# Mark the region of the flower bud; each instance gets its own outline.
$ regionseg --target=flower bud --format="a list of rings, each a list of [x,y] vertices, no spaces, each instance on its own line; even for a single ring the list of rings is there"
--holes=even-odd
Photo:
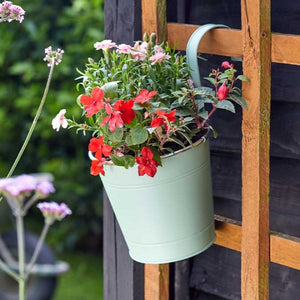
[[[222,67],[228,69],[226,68],[230,68],[230,63],[227,61],[223,61],[221,65]]]
[[[225,99],[226,99],[228,91],[228,89],[226,85],[226,82],[224,82],[219,88],[217,92],[217,97],[219,101],[221,101]]]

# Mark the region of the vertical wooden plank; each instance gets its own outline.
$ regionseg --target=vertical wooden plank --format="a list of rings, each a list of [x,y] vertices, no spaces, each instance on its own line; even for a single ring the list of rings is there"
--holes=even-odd
[[[153,33],[153,32],[157,34],[158,43],[159,42],[161,42],[166,41],[167,37],[166,24],[166,0],[142,0],[142,31],[143,33],[147,32],[149,34]]]
[[[169,298],[169,264],[146,264],[145,267],[145,295],[144,299],[147,300],[168,300]]]
[[[144,268],[145,275],[144,276],[144,287],[145,285],[144,298],[146,300],[169,300],[169,264],[146,264]],[[167,41],[166,12],[166,0],[142,0],[142,32],[150,34],[154,32],[156,33],[158,42]]]
[[[103,219],[103,253],[104,259],[103,263],[104,285],[104,300],[117,300],[117,271],[116,248],[115,221],[115,218],[109,201],[106,193],[104,191],[103,196],[103,212],[104,210]]]
[[[143,290],[143,285],[140,278],[143,278],[143,265],[136,262],[131,259],[129,255],[128,248],[118,223],[116,221],[116,253],[117,261],[116,265],[117,273],[116,279],[117,283],[117,300],[138,300],[143,298],[144,291]]]
[[[174,263],[175,267],[174,294],[174,300],[189,300],[190,298],[190,289],[189,285],[190,273],[190,261],[191,260],[187,259]]]
[[[270,0],[241,0],[242,18],[243,54],[243,73],[251,80],[243,85],[243,94],[249,104],[249,110],[243,114],[242,134],[243,132],[242,145],[242,240],[241,291],[243,300],[256,300],[269,299],[269,176],[269,149],[270,139],[269,135],[270,119],[270,95],[271,45],[270,16]]]

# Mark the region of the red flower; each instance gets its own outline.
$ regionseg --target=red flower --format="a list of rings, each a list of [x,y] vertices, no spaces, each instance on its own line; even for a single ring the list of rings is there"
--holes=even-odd
[[[146,174],[151,177],[154,177],[155,173],[156,174],[158,163],[154,160],[153,159],[153,155],[152,150],[146,147],[143,147],[142,151],[141,149],[141,155],[143,156],[137,157],[136,156],[135,161],[139,164],[138,168],[138,172],[139,176],[142,176]]]
[[[130,124],[133,118],[134,119],[135,117],[135,113],[133,109],[132,108],[134,104],[134,101],[132,100],[125,101],[123,100],[118,100],[114,105],[115,110],[121,112],[121,117],[125,125],[126,124]]]
[[[151,127],[158,127],[162,125],[162,123],[165,127],[166,131],[168,130],[168,125],[166,121],[166,118],[169,122],[173,122],[177,119],[175,118],[176,110],[176,109],[172,111],[169,113],[164,112],[160,109],[155,112],[158,117],[153,119],[151,123]]]
[[[109,129],[111,132],[115,132],[115,127],[122,128],[124,123],[121,117],[121,112],[119,111],[114,111],[111,105],[110,104],[106,104],[105,107],[106,112],[108,116],[105,117],[101,123],[100,126],[103,126],[107,124],[108,122]]]
[[[104,108],[105,103],[103,102],[104,92],[101,88],[97,87],[95,87],[92,91],[91,96],[86,95],[82,95],[80,99],[81,102],[84,106],[85,111],[86,109],[86,117],[89,117],[95,114],[100,110]]]
[[[221,101],[225,99],[226,99],[228,91],[228,89],[226,85],[226,82],[224,82],[219,88],[217,92],[217,98]]]
[[[111,146],[104,144],[102,135],[98,138],[93,138],[91,139],[88,147],[89,151],[103,154],[105,156],[109,156],[111,152],[112,148]]]
[[[148,90],[144,89],[142,90],[141,90],[140,94],[135,97],[134,100],[135,102],[140,103],[142,104],[146,102],[147,103],[149,102],[151,98],[155,96],[157,93],[157,91],[153,91],[149,92]]]
[[[105,175],[105,173],[103,165],[106,160],[106,159],[102,157],[102,153],[98,152],[95,154],[96,160],[92,160],[90,171],[90,173],[91,175],[96,176],[100,174]]]

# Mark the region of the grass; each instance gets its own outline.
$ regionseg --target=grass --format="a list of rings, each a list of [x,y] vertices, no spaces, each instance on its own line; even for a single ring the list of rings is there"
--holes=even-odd
[[[90,254],[83,253],[75,254],[73,253],[64,255],[60,259],[65,261],[70,264],[70,268],[68,272],[64,274],[59,277],[56,291],[53,300],[103,300],[103,266],[102,257]]]

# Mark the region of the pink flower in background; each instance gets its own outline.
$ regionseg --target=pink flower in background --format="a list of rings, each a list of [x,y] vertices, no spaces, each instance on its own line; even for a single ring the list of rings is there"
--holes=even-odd
[[[18,21],[21,23],[24,19],[25,12],[21,6],[15,5],[10,1],[4,1],[4,2],[0,4],[0,22],[7,22]]]
[[[94,47],[96,50],[100,50],[100,49],[104,50],[108,50],[108,49],[116,47],[116,43],[112,42],[112,40],[102,40],[104,41],[94,43]]]
[[[55,189],[52,183],[53,182],[47,181],[43,181],[39,183],[38,183],[36,188],[36,192],[40,195],[38,196],[47,197],[50,193],[54,193],[55,191]]]
[[[147,51],[149,47],[149,44],[146,42],[141,42],[143,43],[136,42],[133,49],[132,48],[131,54],[134,60],[140,60],[142,61],[146,59],[147,55]]]
[[[19,176],[10,178],[6,178],[0,179],[0,192],[7,194],[12,197],[26,196],[31,193],[36,192],[45,196],[51,193],[55,192],[53,185],[50,181],[45,180],[40,182],[33,176],[25,174]]]
[[[48,62],[47,66],[48,65],[50,67],[55,64],[56,65],[57,65],[62,61],[62,57],[64,52],[62,49],[58,48],[56,51],[52,50],[52,47],[50,46],[44,50],[46,55],[43,60]]]
[[[68,215],[72,215],[72,212],[68,206],[64,203],[59,204],[55,202],[42,202],[37,205],[38,209],[39,208],[43,215],[47,224],[53,224],[55,220],[61,221],[64,218]]]
[[[59,131],[61,125],[62,128],[67,128],[68,124],[68,122],[66,118],[65,117],[66,110],[64,109],[62,109],[56,116],[52,121],[52,126],[54,130]]]
[[[130,54],[131,52],[131,46],[126,44],[121,44],[117,46],[117,50],[116,51],[117,53]]]
[[[171,56],[163,52],[157,52],[157,53],[153,55],[149,58],[151,62],[152,66],[153,65],[157,63],[159,63],[166,59],[169,59],[170,57]]]

